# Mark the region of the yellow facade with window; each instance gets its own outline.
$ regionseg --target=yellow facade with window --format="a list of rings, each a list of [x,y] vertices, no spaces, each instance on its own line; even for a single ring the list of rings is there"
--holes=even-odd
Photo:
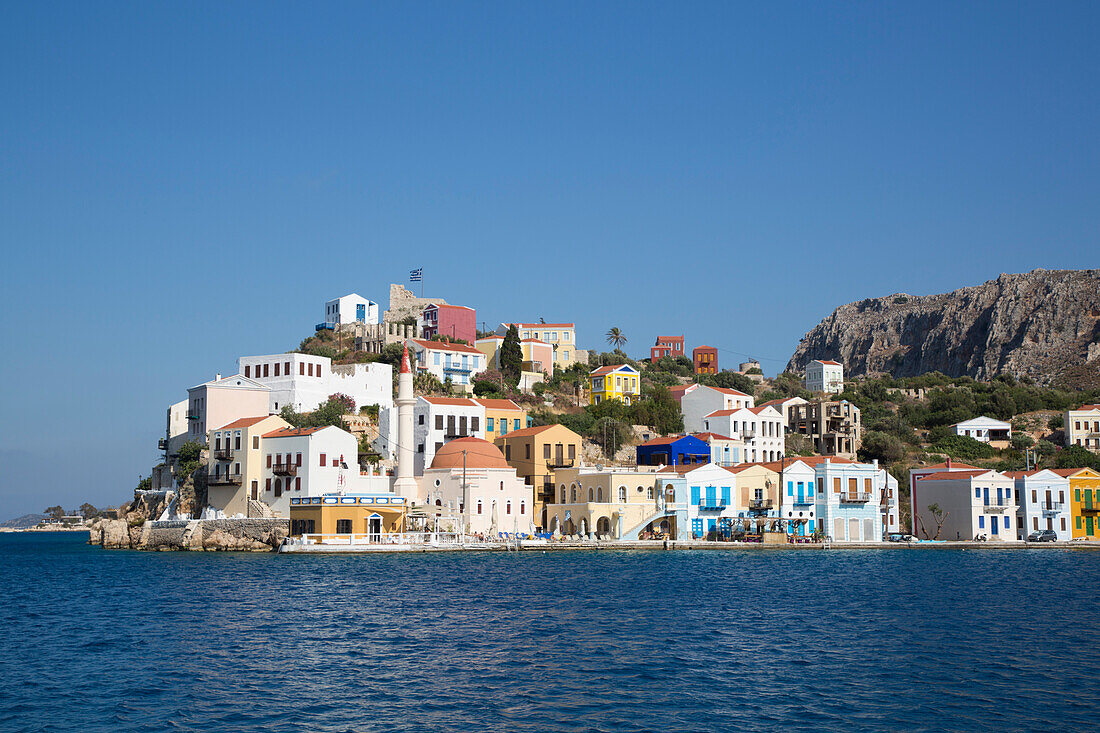
[[[407,503],[404,497],[389,496],[326,495],[319,497],[292,498],[290,508],[290,535],[370,535],[377,536],[405,532]]]
[[[630,365],[603,366],[590,373],[589,405],[596,405],[609,400],[618,400],[628,405],[636,402],[640,395],[640,373]]]
[[[1090,468],[1068,470],[1056,470],[1056,472],[1068,478],[1070,486],[1071,506],[1072,539],[1100,540],[1100,473]]]

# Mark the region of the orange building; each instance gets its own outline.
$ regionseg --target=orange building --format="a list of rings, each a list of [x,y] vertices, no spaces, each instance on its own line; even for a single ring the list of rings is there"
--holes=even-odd
[[[707,346],[700,346],[693,349],[693,355],[694,369],[696,374],[715,374],[718,370],[718,352],[716,348]]]

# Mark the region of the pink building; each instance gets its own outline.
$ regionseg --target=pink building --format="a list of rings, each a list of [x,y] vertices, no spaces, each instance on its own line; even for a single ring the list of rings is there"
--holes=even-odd
[[[463,340],[472,347],[476,341],[476,311],[472,308],[462,306],[439,304],[434,304],[426,307],[419,318],[425,340],[437,336],[442,336],[455,340]]]

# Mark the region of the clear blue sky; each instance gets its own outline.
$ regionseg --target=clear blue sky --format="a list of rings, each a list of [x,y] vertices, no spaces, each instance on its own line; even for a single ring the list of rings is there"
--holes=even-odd
[[[581,347],[605,348],[601,334],[618,325],[636,357],[665,332],[721,347],[723,366],[755,354],[770,374],[781,369],[803,333],[842,302],[896,292],[931,293],[982,282],[1004,271],[1100,266],[1100,93],[1100,6],[1095,3],[393,3],[1,3],[0,9],[0,241],[3,247],[3,392],[0,396],[0,519],[52,505],[119,504],[155,462],[167,404],[186,397],[186,388],[233,369],[236,356],[292,349],[323,317],[323,300],[353,291],[386,304],[388,282],[406,282],[408,268],[424,266],[427,292],[478,309],[478,320],[537,319],[576,321]]]

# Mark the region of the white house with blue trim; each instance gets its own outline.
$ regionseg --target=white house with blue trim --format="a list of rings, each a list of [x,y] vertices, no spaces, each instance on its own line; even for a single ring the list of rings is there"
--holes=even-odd
[[[659,472],[661,483],[674,489],[671,504],[666,504],[667,509],[675,513],[678,532],[677,539],[705,539],[713,536],[715,532],[732,529],[738,518],[738,508],[735,500],[736,476],[724,467],[711,463],[694,466],[667,467]],[[665,493],[665,502],[669,501]]]
[[[796,458],[789,462],[784,461],[780,475],[780,507],[779,516],[784,530],[789,534],[800,536],[811,536],[817,528],[817,494],[815,488],[817,474],[813,466]]]
[[[883,541],[884,527],[883,496],[885,491],[888,505],[887,472],[879,468],[878,462],[864,463],[826,457],[815,465],[815,478],[817,497],[816,507],[817,517],[821,528],[833,541],[878,543]]]

